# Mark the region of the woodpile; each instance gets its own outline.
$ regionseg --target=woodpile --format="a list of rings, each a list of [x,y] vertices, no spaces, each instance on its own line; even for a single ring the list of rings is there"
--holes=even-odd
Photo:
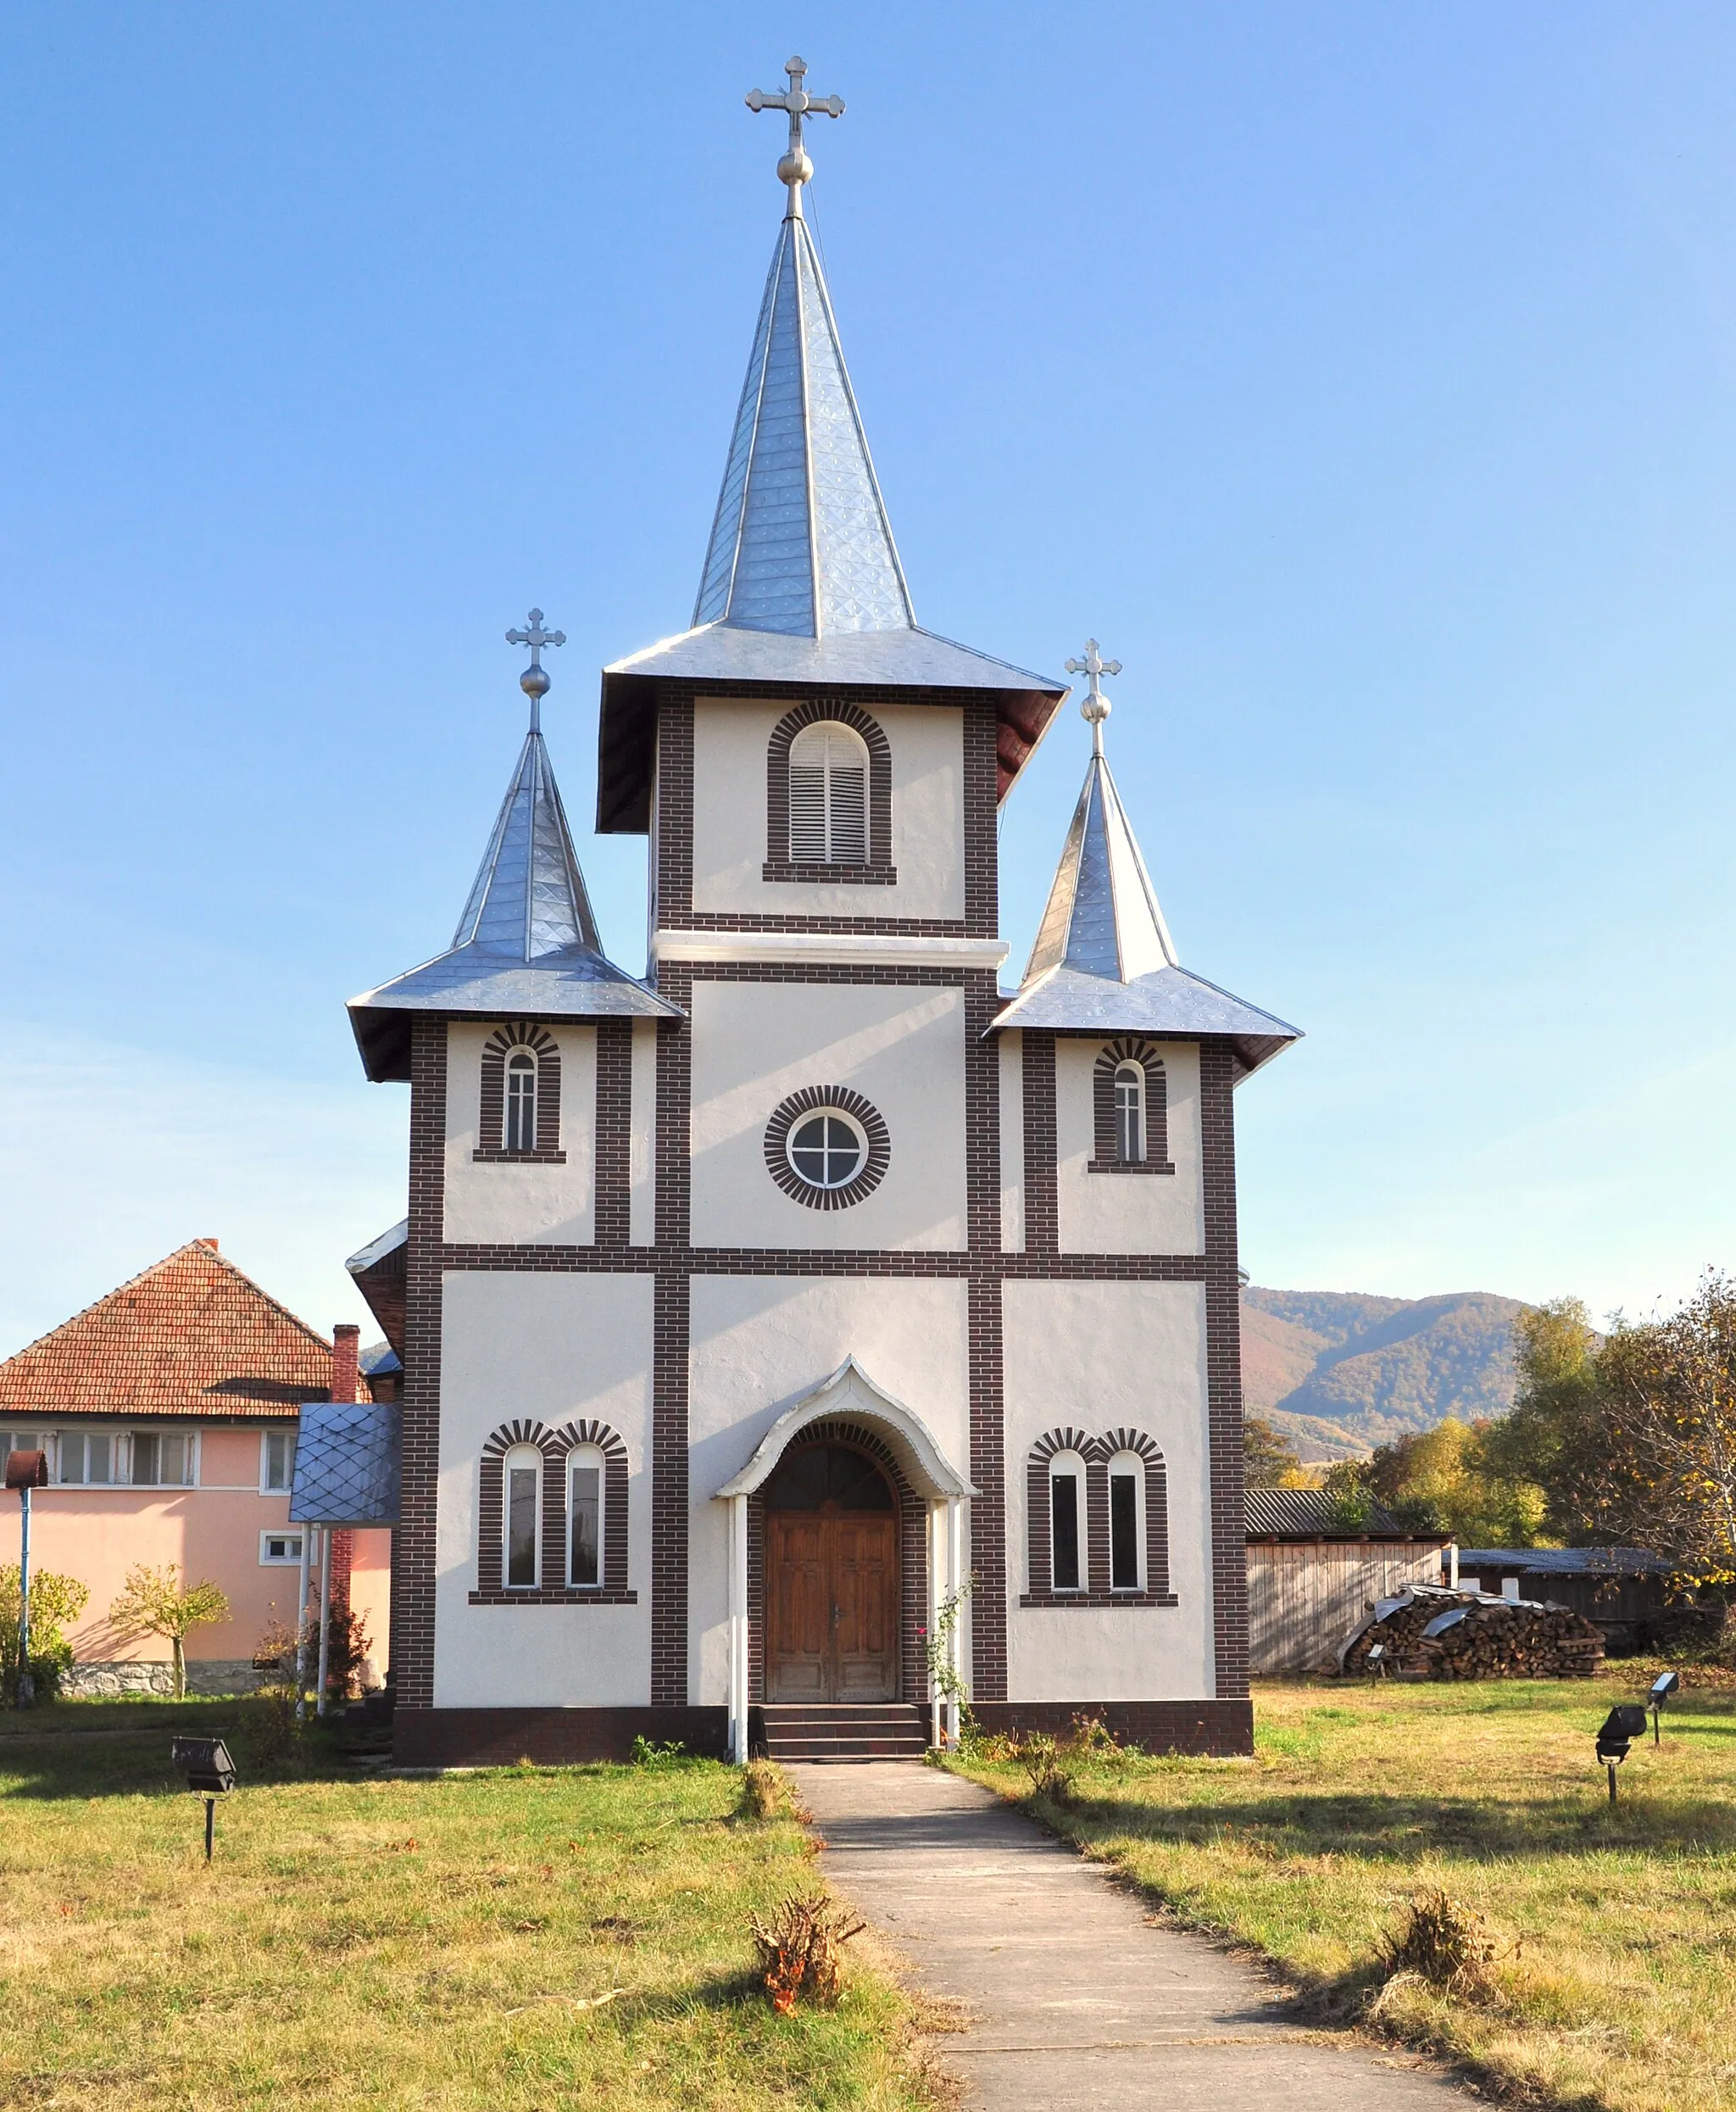
[[[1554,1602],[1511,1601],[1478,1592],[1423,1585],[1379,1602],[1366,1622],[1348,1640],[1340,1655],[1341,1669],[1351,1676],[1379,1669],[1402,1679],[1591,1678],[1604,1659],[1604,1638],[1594,1623]],[[1372,1668],[1369,1655],[1377,1644],[1383,1652]]]

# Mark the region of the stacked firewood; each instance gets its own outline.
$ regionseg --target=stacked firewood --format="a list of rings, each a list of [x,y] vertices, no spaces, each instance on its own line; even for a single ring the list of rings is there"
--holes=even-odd
[[[1344,1672],[1354,1675],[1377,1668],[1408,1679],[1473,1680],[1505,1677],[1539,1678],[1593,1677],[1603,1660],[1605,1641],[1594,1623],[1553,1602],[1514,1602],[1477,1592],[1419,1585],[1381,1603],[1345,1645],[1340,1660]],[[1371,1666],[1371,1652],[1378,1644],[1382,1655]]]

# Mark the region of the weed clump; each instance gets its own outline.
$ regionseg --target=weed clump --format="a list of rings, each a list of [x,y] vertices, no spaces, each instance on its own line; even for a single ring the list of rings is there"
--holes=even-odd
[[[1496,1951],[1482,1916],[1442,1890],[1434,1889],[1416,1896],[1410,1903],[1405,1925],[1398,1935],[1383,1943],[1383,1961],[1389,1980],[1401,1974],[1415,1975],[1441,1992],[1466,1993],[1483,1991]]]
[[[790,1791],[788,1783],[776,1765],[766,1758],[754,1758],[745,1764],[743,1780],[743,1815],[764,1821],[778,1817],[789,1807]]]
[[[767,1926],[754,1916],[748,1924],[764,1966],[763,1982],[774,2010],[782,2016],[793,2014],[800,1998],[827,2006],[836,2002],[842,1990],[842,1946],[864,1930],[865,1923],[850,1923],[844,1913],[821,1893],[805,1898],[793,1896],[784,1900]]]
[[[631,1752],[630,1763],[634,1767],[655,1771],[679,1766],[692,1758],[685,1746],[679,1741],[657,1741],[636,1734]]]
[[[1077,1775],[1087,1765],[1108,1764],[1125,1758],[1124,1749],[1099,1719],[1076,1717],[1070,1730],[1059,1739],[1041,1732],[1012,1737],[1005,1744],[1004,1757],[1025,1773],[1032,1783],[1032,1794],[1063,1805],[1071,1800]]]

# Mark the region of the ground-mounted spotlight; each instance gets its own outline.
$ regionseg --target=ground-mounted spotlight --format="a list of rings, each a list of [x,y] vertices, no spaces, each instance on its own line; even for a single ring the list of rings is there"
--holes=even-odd
[[[209,1864],[213,1855],[215,1799],[233,1791],[236,1779],[234,1765],[223,1741],[218,1738],[177,1737],[172,1741],[172,1764],[186,1775],[189,1791],[205,1800],[205,1858]]]
[[[1647,1725],[1647,1709],[1641,1704],[1618,1704],[1611,1708],[1596,1736],[1596,1757],[1607,1769],[1610,1803],[1613,1805],[1617,1799],[1616,1766],[1627,1758],[1633,1741],[1644,1738]]]
[[[1374,1643],[1369,1649],[1366,1661],[1366,1669],[1371,1680],[1384,1678],[1388,1672],[1387,1647],[1383,1643]]]
[[[1655,1746],[1661,1743],[1660,1720],[1661,1712],[1669,1697],[1678,1691],[1680,1686],[1679,1675],[1672,1670],[1660,1675],[1649,1691],[1646,1706],[1650,1709]]]

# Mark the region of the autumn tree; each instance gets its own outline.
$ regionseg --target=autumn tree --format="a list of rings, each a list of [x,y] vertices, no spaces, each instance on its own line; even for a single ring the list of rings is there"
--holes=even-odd
[[[226,1622],[230,1618],[229,1601],[220,1587],[207,1580],[187,1585],[178,1564],[155,1569],[139,1563],[128,1571],[123,1591],[109,1608],[109,1622],[119,1636],[151,1635],[170,1641],[172,1648],[175,1696],[181,1699],[186,1693],[185,1638],[195,1627]]]
[[[74,1658],[63,1631],[81,1614],[89,1597],[89,1587],[77,1578],[46,1569],[34,1569],[31,1576],[30,1630],[31,1668],[39,1698],[54,1691]],[[19,1564],[0,1565],[0,1700],[9,1707],[15,1698],[19,1665],[21,1619],[21,1589]]]
[[[1300,1465],[1298,1455],[1270,1422],[1258,1415],[1244,1415],[1244,1482],[1248,1488],[1274,1488],[1286,1485],[1286,1477],[1295,1473]]]
[[[1577,1299],[1562,1298],[1524,1310],[1515,1321],[1516,1400],[1511,1413],[1488,1424],[1481,1435],[1481,1453],[1490,1472],[1514,1482],[1533,1484],[1544,1492],[1544,1529],[1550,1536],[1574,1546],[1611,1544],[1622,1537],[1615,1524],[1607,1472],[1610,1440],[1600,1356],[1604,1340],[1592,1326],[1584,1305]]]
[[[1474,1546],[1524,1546],[1534,1544],[1546,1510],[1544,1492],[1536,1484],[1507,1472],[1488,1452],[1486,1440],[1492,1425],[1449,1418],[1430,1429],[1405,1435],[1375,1450],[1364,1471],[1375,1498],[1410,1531],[1447,1533],[1461,1544]]]

